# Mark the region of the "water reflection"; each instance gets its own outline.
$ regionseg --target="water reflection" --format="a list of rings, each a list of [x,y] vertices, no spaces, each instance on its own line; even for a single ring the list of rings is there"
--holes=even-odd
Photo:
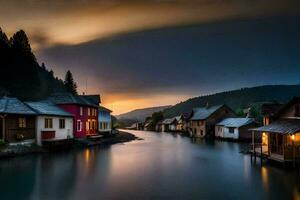
[[[186,137],[165,133],[156,133],[137,131],[132,132],[139,137],[145,138],[142,140],[103,148],[96,147],[42,155],[35,155],[0,161],[0,172],[1,180],[0,185],[1,199],[81,199],[195,199],[299,199],[300,176],[292,171],[287,171],[266,165],[261,167],[259,163],[251,163],[249,156],[239,153],[245,146],[241,144],[215,141],[208,141],[201,139],[192,140]]]

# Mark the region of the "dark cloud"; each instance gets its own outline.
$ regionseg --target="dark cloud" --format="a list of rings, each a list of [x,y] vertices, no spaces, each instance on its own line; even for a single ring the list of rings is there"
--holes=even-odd
[[[108,95],[112,93],[128,93],[147,96],[164,93],[181,94],[191,94],[195,95],[217,91],[248,86],[266,84],[299,83],[300,65],[300,31],[299,16],[291,16],[289,17],[277,17],[246,20],[239,20],[195,26],[190,26],[164,29],[134,33],[102,40],[97,40],[79,45],[65,46],[57,46],[40,52],[38,58],[54,67],[55,71],[62,74],[66,69],[70,69],[74,72],[77,79],[83,85],[88,78],[89,86],[103,91]]]

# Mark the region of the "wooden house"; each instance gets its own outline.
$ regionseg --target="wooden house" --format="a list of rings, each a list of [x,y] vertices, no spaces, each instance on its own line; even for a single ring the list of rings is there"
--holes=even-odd
[[[258,128],[252,129],[252,152],[256,154],[257,153],[269,159],[278,161],[282,162],[295,161],[300,158],[300,98],[293,98],[290,102],[283,106],[272,114],[272,121],[268,119],[264,121],[264,126]],[[254,138],[258,133],[261,138],[261,144],[255,144]]]
[[[49,99],[52,102],[57,105],[65,111],[72,114],[74,117],[74,122],[73,129],[74,137],[78,138],[83,137],[88,137],[97,135],[98,131],[98,110],[100,102],[100,95],[74,95],[70,93],[57,93],[52,95]]]
[[[165,132],[172,131],[176,131],[176,127],[177,123],[176,117],[172,117],[174,118],[168,118],[164,120],[163,119],[162,126],[162,131]]]
[[[253,118],[225,118],[220,122],[216,124],[215,129],[215,136],[216,138],[220,138],[238,140],[251,140],[252,136],[251,131],[248,129],[258,127],[257,123],[255,121]]]
[[[61,141],[68,140],[73,138],[73,117],[71,113],[66,112],[54,104],[50,102],[44,101],[38,102],[25,102],[29,107],[37,113],[36,124],[36,141],[37,145],[41,146],[46,143],[51,143]]]
[[[35,121],[36,117],[36,113],[25,104],[19,100],[15,98],[4,97],[0,99],[0,138],[4,140],[4,141],[8,143],[26,142],[35,143],[36,133],[36,125]]]
[[[112,120],[111,113],[112,111],[102,106],[99,106],[98,113],[98,130],[100,134],[110,134],[112,131]]]
[[[188,132],[189,130],[190,125],[189,121],[191,117],[191,113],[185,113],[181,114],[182,115],[176,117],[177,123],[176,127],[176,131],[184,133],[182,132]]]
[[[204,107],[194,108],[192,112],[192,116],[190,119],[190,133],[191,137],[202,137],[209,136],[214,137],[215,133],[215,124],[216,124],[225,118],[230,117],[235,117],[235,113],[228,106],[224,105],[210,106],[208,105]]]

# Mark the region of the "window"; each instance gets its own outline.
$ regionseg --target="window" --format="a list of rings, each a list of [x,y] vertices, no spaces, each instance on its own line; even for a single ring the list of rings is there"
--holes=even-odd
[[[99,125],[100,129],[103,129],[102,124],[102,122],[99,122]]]
[[[234,127],[229,127],[228,130],[229,128],[229,133],[234,133]]]
[[[45,122],[44,127],[47,128],[52,128],[53,126],[53,122],[52,118],[45,118]]]
[[[83,116],[83,107],[80,107],[80,116]]]
[[[64,129],[65,127],[65,119],[59,119],[59,127],[60,129]]]
[[[77,124],[76,125],[77,131],[81,131],[82,129],[82,122],[79,120],[77,120]]]
[[[91,110],[92,109],[88,108],[88,116],[92,115],[91,114]]]
[[[203,135],[203,130],[200,130],[200,133],[202,137]]]
[[[18,123],[19,121],[18,125],[19,123],[19,128],[26,128],[26,118],[19,118]]]

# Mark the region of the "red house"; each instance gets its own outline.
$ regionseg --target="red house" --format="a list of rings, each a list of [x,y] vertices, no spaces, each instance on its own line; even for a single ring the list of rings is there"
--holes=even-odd
[[[57,93],[52,95],[49,99],[51,101],[67,112],[71,113],[74,117],[74,137],[86,137],[98,134],[97,133],[98,127],[98,109],[101,102],[100,95],[74,95],[70,93]]]

